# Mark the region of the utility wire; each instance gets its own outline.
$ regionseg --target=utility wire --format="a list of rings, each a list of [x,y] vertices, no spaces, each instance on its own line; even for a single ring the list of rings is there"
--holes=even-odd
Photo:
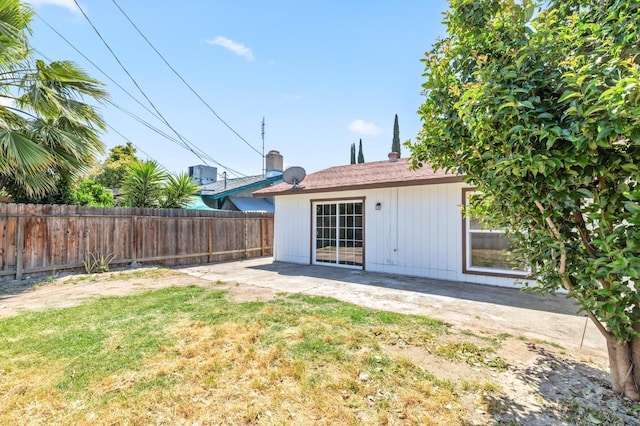
[[[156,114],[155,112],[150,109],[150,108],[140,101],[125,88],[112,78],[99,66],[83,53],[73,44],[66,38],[56,29],[45,20],[40,15],[36,13],[36,16],[47,26],[87,61],[92,65],[106,77],[110,81],[119,88],[133,100],[153,116],[158,119],[161,120]],[[32,49],[37,52],[42,56],[46,58],[46,57],[42,52],[38,52],[36,49]]]
[[[135,143],[125,136],[123,134],[113,127],[107,123],[107,127],[112,131],[117,134],[121,137],[127,142],[134,146],[137,150],[141,152],[150,159],[156,162],[156,163],[160,164],[159,161],[158,161],[146,152],[139,146],[135,144]],[[165,165],[163,167],[166,169]]]
[[[248,146],[262,157],[263,155],[260,151],[253,146],[234,129],[224,120],[220,116],[181,75],[165,58],[156,48],[121,7],[116,0],[111,0],[122,14],[135,29],[139,34],[163,61],[167,66],[190,90],[209,110],[215,117]]]
[[[157,119],[163,121],[157,114],[141,102],[132,94],[104,71],[104,70],[81,51],[70,41],[54,27],[39,15],[35,14],[39,19],[80,55],[99,71],[110,81],[119,88],[139,105]],[[181,147],[186,148],[184,144],[175,138],[165,133],[140,117],[109,100],[107,102],[129,116],[158,134]],[[202,156],[218,166],[227,170],[238,177],[246,177],[247,175],[231,168],[219,162],[194,144],[191,144],[198,150]],[[129,142],[133,143],[127,138],[111,126],[109,126],[113,131]],[[34,48],[31,49],[36,52],[49,61],[51,61],[43,53]],[[134,144],[134,146],[150,158],[154,159],[139,147]],[[193,152],[191,148],[187,148],[189,151]]]
[[[73,48],[85,59],[95,67],[107,78],[120,88],[135,101],[152,115],[159,119],[153,112],[114,80],[96,64],[92,61],[56,30],[40,17],[40,19]],[[114,107],[158,134],[179,146],[184,148],[184,145],[179,141],[128,110],[116,104],[110,100],[105,101]],[[233,174],[239,177],[246,175],[235,170],[220,163],[214,159],[207,153],[196,147],[204,157],[220,167],[228,170]],[[136,145],[114,128],[107,124],[108,127],[128,142],[130,142],[139,150],[149,158],[154,158]],[[51,59],[34,47],[30,48],[37,53],[51,63]],[[219,173],[221,177],[223,175]]]
[[[162,120],[182,142],[185,148],[189,150],[207,165],[206,161],[190,146],[189,142],[184,139],[170,124],[167,120],[157,108],[127,69],[113,50],[103,37],[80,5],[77,0],[73,0],[76,5],[84,17],[96,33],[105,46],[120,66],[153,109]]]
[[[161,136],[179,145],[179,142],[175,138],[167,134],[161,130],[126,109],[117,104],[112,101],[106,101],[110,104],[119,110]],[[238,177],[246,175],[220,163],[202,151],[201,154],[215,164],[227,170]]]

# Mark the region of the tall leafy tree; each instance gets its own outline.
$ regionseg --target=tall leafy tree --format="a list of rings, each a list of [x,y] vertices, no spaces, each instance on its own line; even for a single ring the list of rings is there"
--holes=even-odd
[[[141,161],[136,155],[136,148],[128,141],[125,145],[118,145],[112,148],[104,161],[100,170],[95,177],[95,181],[101,185],[108,188],[120,188],[122,184],[130,166],[134,163],[140,163]]]
[[[450,0],[450,9],[444,19],[449,34],[434,44],[425,59],[424,103],[419,110],[424,127],[411,147],[414,167],[427,163],[464,174],[467,182],[477,188],[480,195],[473,197],[469,214],[480,217],[487,226],[504,228],[517,247],[517,255],[528,264],[541,292],[564,288],[579,304],[604,337],[608,349],[613,390],[634,400],[640,400],[640,111],[640,3],[636,1],[592,0],[553,0],[542,2],[530,0]]]
[[[365,161],[363,151],[362,143],[362,139],[361,138],[359,142],[358,157],[357,162],[360,163],[364,163]]]
[[[398,153],[399,159],[401,156],[401,147],[399,133],[398,115],[396,114],[395,114],[392,145],[391,148],[391,152],[394,152]]]
[[[41,195],[54,190],[58,182],[69,182],[75,176],[84,172],[95,156],[104,152],[104,146],[97,135],[106,127],[96,109],[84,99],[103,101],[108,97],[102,85],[70,62],[60,61],[49,63],[34,58],[29,47],[27,38],[33,11],[18,0],[0,0],[0,97],[5,98],[0,107],[0,188],[10,193],[23,191],[29,196]]]
[[[351,151],[350,164],[356,164],[356,150],[355,143],[352,143],[351,146]]]

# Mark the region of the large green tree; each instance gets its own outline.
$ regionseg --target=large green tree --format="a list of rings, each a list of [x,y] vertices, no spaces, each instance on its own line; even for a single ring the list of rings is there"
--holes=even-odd
[[[126,145],[117,145],[110,150],[99,171],[95,177],[95,181],[101,185],[110,188],[120,188],[124,180],[130,166],[135,163],[140,163],[141,161],[136,154],[136,149],[131,142],[127,142]]]
[[[613,390],[634,400],[640,400],[640,205],[640,1],[589,0],[555,0],[540,2],[525,0],[450,0],[450,9],[444,19],[448,35],[435,43],[425,58],[424,104],[419,109],[424,128],[411,146],[414,167],[427,163],[463,174],[467,182],[476,187],[481,195],[472,198],[470,214],[481,216],[486,226],[505,229],[517,248],[517,255],[528,264],[540,290],[553,292],[562,287],[576,300],[605,338],[609,354]]]
[[[41,195],[54,190],[58,182],[70,182],[75,176],[84,172],[96,156],[104,152],[104,146],[97,134],[104,129],[104,124],[95,107],[84,99],[103,101],[107,96],[102,85],[72,63],[61,61],[49,63],[34,58],[28,44],[29,25],[34,11],[17,0],[0,0],[0,98],[4,99],[0,104],[0,189],[9,192],[24,192],[29,196]]]

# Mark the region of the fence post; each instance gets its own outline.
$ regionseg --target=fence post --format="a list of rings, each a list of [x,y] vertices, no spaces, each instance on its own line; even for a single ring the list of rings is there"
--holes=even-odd
[[[248,225],[247,214],[245,211],[244,216],[244,258],[247,259],[248,257]]]
[[[208,252],[209,250],[208,262],[210,263],[212,262],[213,244],[213,222],[212,218],[208,218],[207,220],[208,226]]]
[[[17,221],[16,238],[16,268],[15,279],[18,280],[22,279],[23,270],[24,248],[24,238],[25,216],[19,216]]]
[[[265,256],[265,231],[264,220],[265,220],[264,216],[260,218],[260,230],[261,252],[261,256]]]
[[[136,265],[137,264],[138,252],[137,248],[138,242],[138,235],[137,216],[133,216],[132,219],[132,265]]]

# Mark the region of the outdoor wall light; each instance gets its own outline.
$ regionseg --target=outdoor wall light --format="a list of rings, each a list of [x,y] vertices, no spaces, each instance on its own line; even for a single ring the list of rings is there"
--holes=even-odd
[[[381,204],[379,201],[377,204],[376,202],[375,209],[377,210],[381,210],[382,205]]]

